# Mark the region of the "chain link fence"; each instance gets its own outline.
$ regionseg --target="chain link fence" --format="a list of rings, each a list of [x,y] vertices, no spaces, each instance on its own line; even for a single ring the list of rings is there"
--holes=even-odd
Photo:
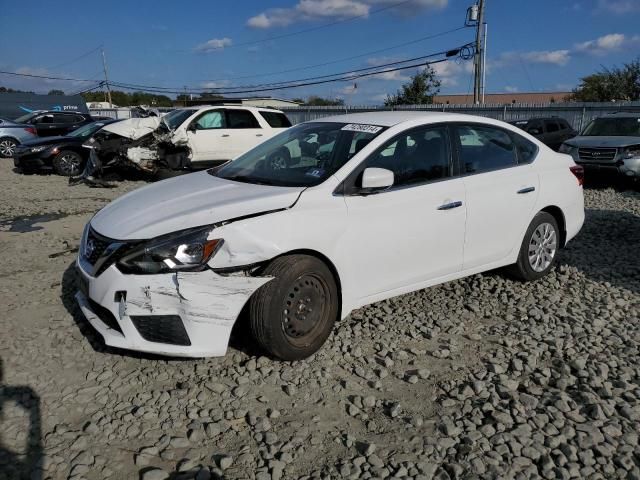
[[[281,108],[293,124],[329,116],[352,113],[386,111],[433,111],[472,114],[507,121],[521,120],[537,117],[560,117],[566,119],[573,128],[580,132],[592,119],[608,114],[619,112],[631,112],[640,114],[640,101],[628,102],[582,103],[526,104],[491,105],[453,104],[412,105],[397,107],[371,106],[287,107]],[[89,111],[95,116],[107,116],[120,119],[131,118],[132,109],[126,108],[115,109],[93,109]],[[170,108],[160,108],[162,114],[173,109]]]

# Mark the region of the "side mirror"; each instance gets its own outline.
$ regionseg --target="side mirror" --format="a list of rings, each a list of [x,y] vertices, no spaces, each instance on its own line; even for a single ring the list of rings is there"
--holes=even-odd
[[[530,133],[532,135],[537,135],[541,134],[541,130],[537,128],[530,128],[529,130],[528,128],[528,133]]]
[[[187,128],[187,131],[196,133],[195,132],[197,131],[197,124],[194,122],[193,122],[189,124]]]
[[[362,174],[361,188],[364,190],[375,190],[384,189],[390,187],[394,184],[394,173],[388,169],[371,167],[365,169]]]

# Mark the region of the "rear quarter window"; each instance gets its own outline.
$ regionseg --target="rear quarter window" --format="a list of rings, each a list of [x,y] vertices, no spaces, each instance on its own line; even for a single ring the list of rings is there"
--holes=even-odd
[[[273,128],[287,128],[292,126],[285,114],[278,112],[274,112],[260,111],[259,113],[266,122]]]
[[[532,142],[517,134],[512,132],[511,135],[516,146],[518,164],[528,164],[533,162],[538,152],[538,147]]]

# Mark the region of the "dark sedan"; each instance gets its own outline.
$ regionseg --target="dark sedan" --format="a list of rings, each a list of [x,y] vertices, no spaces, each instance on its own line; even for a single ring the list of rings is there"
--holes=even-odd
[[[66,135],[82,126],[95,121],[89,114],[77,112],[51,111],[34,111],[21,116],[14,121],[18,123],[28,124],[34,127],[39,137]]]
[[[118,120],[106,120],[90,123],[79,128],[65,136],[47,137],[24,143],[15,149],[14,166],[24,172],[31,172],[45,168],[53,168],[56,173],[65,176],[74,176],[81,173],[90,153],[87,148],[82,147],[83,143],[102,127]]]
[[[561,144],[565,141],[577,135],[577,133],[568,123],[565,119],[556,117],[549,117],[547,118],[536,118],[525,120],[518,120],[509,122],[537,138],[551,148],[557,151]]]

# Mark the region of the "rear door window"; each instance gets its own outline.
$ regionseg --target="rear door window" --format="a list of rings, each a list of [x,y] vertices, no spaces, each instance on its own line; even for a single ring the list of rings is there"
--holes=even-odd
[[[512,137],[516,146],[517,150],[518,162],[520,164],[527,164],[533,162],[538,151],[538,147],[532,142],[517,134],[512,133]]]
[[[560,130],[560,127],[558,123],[554,120],[547,120],[549,121],[545,121],[545,127],[547,132],[550,133],[554,133]]]
[[[459,147],[459,155],[461,174],[473,174],[510,167],[517,165],[516,149],[511,137],[507,132],[501,129],[492,127],[475,125],[457,125],[455,129]]]
[[[237,129],[257,128],[261,128],[257,120],[251,111],[245,110],[235,110],[231,109],[226,111],[227,124],[226,128]]]
[[[287,128],[291,126],[291,123],[284,113],[277,112],[260,111],[259,113],[269,125],[273,128]]]

